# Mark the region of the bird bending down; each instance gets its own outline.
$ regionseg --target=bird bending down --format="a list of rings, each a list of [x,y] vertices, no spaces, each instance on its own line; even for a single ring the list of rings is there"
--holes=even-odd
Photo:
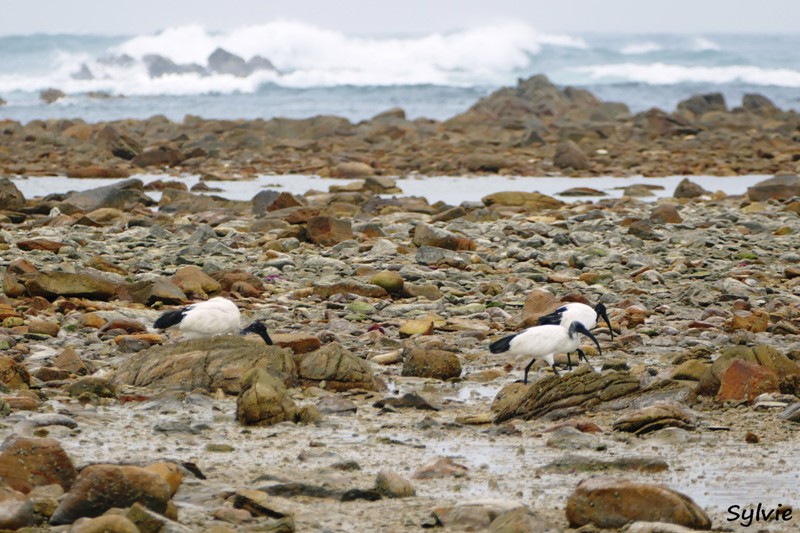
[[[240,331],[240,321],[241,313],[235,303],[223,297],[216,297],[205,301],[194,304],[178,309],[165,312],[154,322],[153,327],[162,330],[177,325],[182,334],[188,339],[193,339],[210,337],[219,335],[257,333],[268,346],[273,344],[265,325],[258,320]]]
[[[523,383],[527,384],[527,379],[529,371],[534,362],[539,359],[546,361],[551,367],[556,375],[559,375],[554,362],[554,354],[576,351],[585,359],[585,355],[580,348],[579,333],[588,337],[596,344],[601,355],[602,351],[598,341],[582,323],[574,321],[567,328],[560,325],[542,325],[529,328],[519,333],[505,337],[491,344],[489,348],[493,354],[507,352],[511,355],[525,355],[533,357],[530,363],[525,367]]]
[[[578,322],[584,325],[588,330],[592,330],[597,324],[599,318],[603,318],[605,322],[608,326],[611,338],[613,341],[613,330],[604,304],[600,303],[594,308],[588,305],[581,303],[568,303],[552,312],[539,318],[538,325],[560,325],[566,328],[573,322]],[[579,359],[582,358],[588,363],[586,356],[580,352]],[[571,361],[568,353],[568,364],[571,368]]]

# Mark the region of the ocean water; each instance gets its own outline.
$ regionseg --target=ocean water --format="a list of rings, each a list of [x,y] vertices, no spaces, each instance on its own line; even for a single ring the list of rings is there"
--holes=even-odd
[[[429,203],[444,202],[450,205],[458,205],[464,202],[480,202],[483,197],[496,192],[511,191],[540,192],[567,202],[592,201],[608,198],[621,198],[626,187],[641,184],[652,187],[652,196],[638,197],[643,201],[654,201],[660,198],[672,196],[677,186],[684,176],[646,177],[639,176],[613,177],[608,176],[576,178],[550,177],[487,176],[458,176],[400,177],[395,180],[402,193],[388,196],[411,196],[424,197]],[[212,182],[205,183],[219,190],[207,193],[233,200],[249,201],[260,191],[268,189],[302,195],[309,191],[328,192],[330,187],[346,184],[355,180],[323,178],[312,175],[261,175],[251,180]],[[53,193],[66,193],[72,191],[82,191],[117,183],[119,179],[84,179],[61,177],[16,177],[12,180],[26,198],[43,197]],[[691,180],[710,192],[721,191],[729,195],[744,195],[748,188],[769,177],[762,175],[744,175],[729,177],[703,176],[690,176]],[[170,180],[183,182],[190,188],[201,180],[198,175],[167,176],[150,174],[135,175],[146,184],[156,180]],[[565,190],[577,187],[586,187],[599,191],[603,195],[574,197],[561,195]],[[149,192],[150,197],[160,200],[161,192]]]
[[[332,113],[359,122],[396,105],[405,109],[408,117],[449,118],[468,109],[478,98],[533,74],[544,73],[556,84],[583,87],[605,100],[625,102],[635,113],[655,106],[670,111],[679,101],[697,93],[723,92],[731,108],[739,104],[744,93],[762,93],[783,109],[800,109],[800,35],[546,34],[522,24],[476,27],[446,34],[354,36],[298,22],[280,21],[217,33],[192,25],[166,29],[158,34],[109,36],[91,35],[24,35],[0,37],[0,96],[8,103],[0,108],[0,117],[24,122],[52,118],[80,118],[89,121],[141,118],[162,114],[176,121],[191,113],[209,118],[269,118],[278,116],[296,118]],[[268,59],[278,70],[252,70],[241,76],[208,71],[208,57],[219,47],[248,61],[256,57]],[[160,75],[148,69],[154,54],[186,72]],[[40,101],[39,92],[51,87],[64,91],[69,96],[49,105]],[[105,92],[113,97],[101,99],[88,96],[93,92]]]

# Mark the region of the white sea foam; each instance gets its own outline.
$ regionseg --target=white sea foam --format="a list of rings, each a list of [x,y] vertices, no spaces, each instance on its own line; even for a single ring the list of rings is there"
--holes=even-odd
[[[650,53],[655,52],[662,50],[662,46],[658,44],[651,41],[646,42],[634,43],[625,46],[620,50],[622,54],[629,55],[638,55]]]
[[[34,91],[55,86],[69,93],[101,90],[129,95],[163,95],[245,92],[253,92],[264,82],[274,82],[287,87],[311,87],[347,85],[399,85],[436,84],[460,86],[513,84],[517,73],[532,68],[532,58],[546,46],[583,49],[588,47],[582,39],[560,34],[543,34],[524,24],[512,23],[474,28],[446,34],[436,33],[418,37],[398,38],[356,37],[294,21],[277,21],[266,24],[243,27],[228,32],[214,33],[195,25],[171,28],[154,35],[140,35],[123,42],[108,51],[109,56],[128,55],[136,60],[132,66],[111,65],[82,53],[60,53],[53,69],[45,75],[0,74],[0,91]],[[205,67],[209,55],[217,48],[222,48],[247,60],[257,55],[270,59],[281,73],[257,71],[247,76],[181,74],[150,78],[142,60],[148,54],[158,54],[178,64],[198,64]],[[92,80],[76,80],[71,76],[82,68],[85,64],[94,76]]]
[[[721,49],[719,45],[712,41],[706,38],[702,37],[695,37],[692,41],[691,45],[691,49],[695,51],[717,51]]]
[[[574,68],[577,72],[588,75],[593,82],[636,82],[657,85],[663,85],[683,83],[710,83],[721,84],[739,82],[765,86],[800,87],[800,71],[783,68],[764,68],[747,65],[721,66],[714,67],[702,66],[685,66],[661,63],[649,64],[625,63],[580,67]]]

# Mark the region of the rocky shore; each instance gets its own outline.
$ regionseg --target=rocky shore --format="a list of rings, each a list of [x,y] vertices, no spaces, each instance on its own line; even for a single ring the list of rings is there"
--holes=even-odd
[[[781,110],[761,94],[746,94],[741,102],[727,102],[720,93],[697,95],[679,103],[675,111],[654,109],[633,115],[624,104],[601,101],[584,89],[556,87],[541,74],[487,96],[465,112],[443,122],[422,118],[409,120],[402,109],[392,109],[355,125],[342,117],[320,116],[306,119],[234,120],[209,120],[190,115],[178,124],[158,115],[144,121],[128,120],[91,124],[78,120],[38,120],[23,124],[8,120],[0,121],[0,175],[65,175],[77,177],[125,177],[138,173],[197,173],[208,179],[240,179],[263,173],[300,174],[353,178],[406,175],[454,175],[493,173],[508,175],[628,176],[773,174],[798,171],[800,118],[795,111]],[[65,95],[55,88],[41,95],[50,102]]]
[[[439,527],[449,531],[534,532],[623,530],[633,532],[795,530],[792,506],[800,497],[794,464],[800,418],[800,189],[797,115],[753,94],[732,110],[718,94],[695,96],[670,113],[654,110],[636,115],[575,88],[559,89],[540,75],[494,93],[451,121],[410,120],[397,108],[358,125],[336,117],[239,121],[153,119],[97,124],[69,121],[1,122],[0,175],[121,178],[114,185],[27,199],[7,177],[0,177],[0,321],[0,530],[73,532],[408,531]],[[556,175],[775,174],[738,197],[704,190],[686,178],[669,198],[645,204],[631,187],[621,199],[566,203],[543,194],[505,191],[460,206],[399,197],[393,175],[475,174]],[[595,328],[603,353],[587,342],[589,361],[568,372],[566,355],[557,356],[561,374],[535,365],[528,386],[518,382],[528,361],[488,352],[490,342],[529,326],[564,302],[605,303],[614,329]],[[186,341],[175,331],[156,331],[151,324],[164,310],[221,295],[237,303],[246,323],[263,319],[275,344],[269,347],[256,335]],[[352,178],[352,184],[298,195],[266,189],[247,202],[202,194],[213,180],[244,179],[262,173],[305,173]],[[202,174],[193,192],[169,174]],[[165,174],[146,188],[135,174]]]
[[[501,192],[461,206],[382,196],[396,185],[386,176],[372,176],[343,188],[299,196],[268,190],[245,202],[195,194],[166,179],[157,205],[136,178],[84,192],[25,199],[10,180],[0,178],[1,246],[4,268],[0,344],[0,528],[30,531],[410,531],[442,527],[450,531],[600,531],[674,532],[708,529],[746,531],[744,520],[731,519],[731,506],[788,509],[800,497],[792,458],[798,451],[800,360],[800,177],[780,174],[736,198],[704,191],[686,179],[671,198],[648,204],[631,197],[567,204],[537,193]],[[615,334],[596,328],[603,353],[584,345],[595,372],[584,363],[571,372],[534,367],[529,386],[518,382],[527,361],[488,353],[489,342],[519,329],[568,300],[607,305]],[[219,295],[235,300],[247,322],[264,320],[276,345],[267,347],[258,336],[184,341],[177,332],[152,330],[153,320],[166,309]],[[773,515],[759,530],[788,531],[797,525]],[[221,123],[219,138],[248,132]],[[163,137],[173,139],[183,126],[165,124]],[[108,126],[74,125],[105,133]]]

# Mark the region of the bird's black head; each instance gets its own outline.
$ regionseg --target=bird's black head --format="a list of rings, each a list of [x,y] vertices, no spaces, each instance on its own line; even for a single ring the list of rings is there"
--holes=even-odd
[[[611,338],[613,341],[613,330],[607,312],[605,305],[600,303],[595,307],[595,311],[599,317],[602,317],[608,326]]]
[[[599,355],[602,356],[602,350],[600,344],[596,338],[582,323],[578,322],[571,322],[569,330],[569,334],[580,333],[590,338],[594,342],[598,349]]]
[[[266,327],[262,321],[255,321],[247,327],[240,331],[242,334],[255,333],[259,335],[264,341],[268,345],[273,345],[273,341],[271,339],[269,335]]]

